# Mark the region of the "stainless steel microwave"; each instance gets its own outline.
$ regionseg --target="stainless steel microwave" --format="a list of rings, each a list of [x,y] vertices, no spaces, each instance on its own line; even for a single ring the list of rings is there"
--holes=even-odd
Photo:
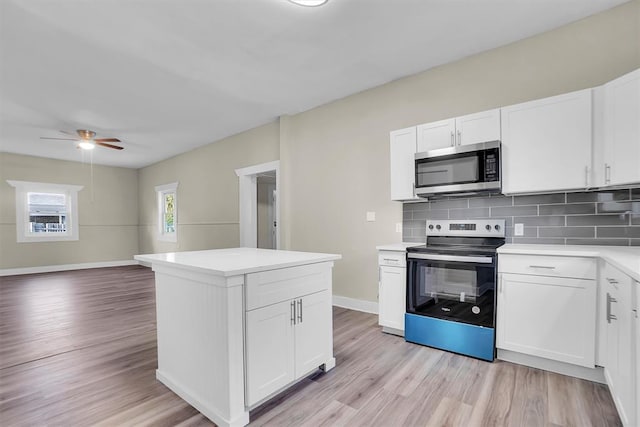
[[[438,195],[457,194],[497,193],[501,192],[501,141],[491,141],[482,143],[472,144],[440,149],[415,154],[415,194],[420,197],[426,197]]]

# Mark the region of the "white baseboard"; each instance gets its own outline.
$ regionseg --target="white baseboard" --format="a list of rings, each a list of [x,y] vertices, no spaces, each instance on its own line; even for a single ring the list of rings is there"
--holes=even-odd
[[[88,263],[68,264],[32,267],[18,268],[0,269],[0,277],[4,276],[43,273],[76,270],[98,268],[123,266],[138,265],[138,261],[134,260],[123,260],[119,261],[112,261]]]
[[[497,354],[498,359],[518,364],[540,369],[595,382],[602,383],[606,383],[604,375],[604,371],[602,367],[589,368],[552,360],[524,354],[508,350],[498,349]]]
[[[373,314],[378,314],[378,303],[369,301],[351,298],[337,295],[333,295],[333,305],[340,307]]]

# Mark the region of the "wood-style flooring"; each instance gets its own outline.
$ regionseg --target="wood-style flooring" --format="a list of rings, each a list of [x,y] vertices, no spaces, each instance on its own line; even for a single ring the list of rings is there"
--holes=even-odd
[[[73,426],[101,425],[198,426],[213,424],[155,379],[157,362],[153,273],[148,268],[132,266],[0,278],[0,426],[40,425]],[[262,426],[616,426],[621,424],[606,386],[504,362],[489,363],[405,342],[402,338],[382,333],[377,324],[377,316],[334,307],[334,352],[338,366],[326,374],[315,374],[251,412],[251,425]]]

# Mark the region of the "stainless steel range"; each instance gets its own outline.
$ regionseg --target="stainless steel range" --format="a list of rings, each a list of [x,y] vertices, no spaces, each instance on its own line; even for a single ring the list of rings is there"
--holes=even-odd
[[[495,319],[497,268],[497,248],[505,243],[505,220],[459,220],[427,221],[427,245],[407,248],[407,304],[405,318],[405,340],[412,342],[442,349],[490,361],[495,358]]]

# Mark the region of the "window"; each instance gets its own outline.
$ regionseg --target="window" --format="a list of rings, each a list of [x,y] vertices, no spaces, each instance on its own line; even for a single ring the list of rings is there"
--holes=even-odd
[[[18,181],[6,181],[15,188],[16,200],[16,220],[17,242],[21,243],[28,242],[42,242],[79,240],[78,214],[77,193],[84,187],[75,185],[55,184]]]
[[[159,241],[177,242],[177,190],[178,182],[154,187],[157,193],[158,205]]]

